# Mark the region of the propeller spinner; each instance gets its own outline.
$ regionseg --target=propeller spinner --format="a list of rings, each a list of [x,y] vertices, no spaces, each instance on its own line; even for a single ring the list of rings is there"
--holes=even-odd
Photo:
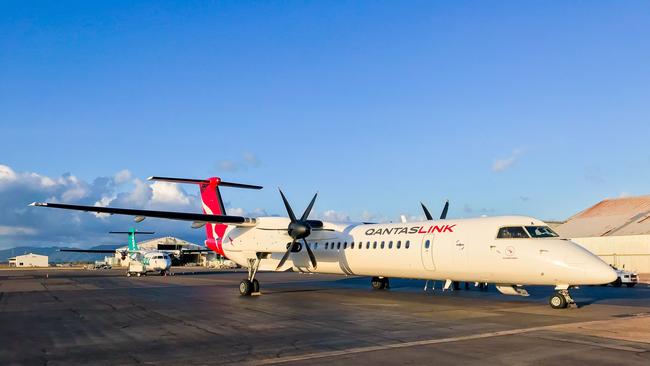
[[[302,240],[311,262],[312,265],[315,269],[317,265],[316,259],[312,251],[307,242],[306,238],[311,234],[313,221],[308,220],[308,217],[314,205],[318,193],[315,194],[310,203],[303,213],[299,220],[297,219],[288,201],[282,191],[279,190],[284,204],[291,221],[288,226],[287,230],[288,234],[292,239],[291,243],[288,247],[286,252],[280,261],[276,269],[277,270],[282,267],[288,258],[291,252],[297,249],[299,245],[298,241]]]

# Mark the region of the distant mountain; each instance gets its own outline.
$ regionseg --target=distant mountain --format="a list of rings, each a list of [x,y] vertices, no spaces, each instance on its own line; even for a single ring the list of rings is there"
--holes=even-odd
[[[7,263],[9,258],[19,255],[30,253],[44,255],[48,255],[50,263],[73,262],[93,262],[97,260],[102,260],[105,256],[109,256],[110,254],[75,253],[73,252],[59,252],[59,249],[77,249],[79,248],[63,247],[34,247],[26,246],[24,247],[17,247],[9,249],[0,250],[0,263]],[[112,250],[121,247],[115,245],[99,245],[88,249]]]

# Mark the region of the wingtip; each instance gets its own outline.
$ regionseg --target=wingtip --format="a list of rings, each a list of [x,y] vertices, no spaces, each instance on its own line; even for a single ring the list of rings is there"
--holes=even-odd
[[[151,176],[146,179],[149,181],[154,180],[154,176]]]
[[[33,202],[28,205],[29,206],[33,207],[40,206],[47,206],[47,203],[39,202]]]

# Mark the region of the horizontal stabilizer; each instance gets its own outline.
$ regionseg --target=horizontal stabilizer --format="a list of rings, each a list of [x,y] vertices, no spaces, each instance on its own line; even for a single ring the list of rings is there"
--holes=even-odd
[[[110,231],[109,234],[145,234],[149,235],[151,234],[155,234],[155,232],[147,231],[133,231],[135,232],[127,231]]]
[[[89,206],[53,203],[33,202],[30,206],[57,208],[64,209],[91,212],[113,214],[159,218],[194,222],[197,221],[212,223],[231,224],[237,226],[255,226],[258,221],[254,218],[250,218],[238,216],[203,214],[166,211],[160,211],[106,207]]]
[[[247,189],[254,189],[258,190],[264,188],[261,186],[238,183],[223,181],[219,178],[201,179],[188,179],[184,178],[162,177],[153,176],[148,178],[148,180],[153,181],[161,181],[174,183],[189,184],[209,184],[213,183],[218,186],[227,187]]]

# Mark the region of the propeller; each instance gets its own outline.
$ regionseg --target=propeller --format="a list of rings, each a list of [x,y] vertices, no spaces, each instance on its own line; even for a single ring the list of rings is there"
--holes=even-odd
[[[449,207],[449,199],[448,201],[447,199],[442,212],[440,218],[442,220],[446,219]]]
[[[449,200],[447,200],[444,206],[439,219],[442,220],[446,219],[449,207]],[[421,202],[421,205],[423,209],[425,216],[427,220],[434,220],[433,217],[430,212],[425,205]]]
[[[308,244],[306,239],[311,233],[312,229],[322,227],[322,223],[314,220],[307,220],[317,197],[318,193],[315,194],[308,206],[303,213],[300,219],[297,219],[288,201],[282,191],[279,189],[282,199],[288,214],[291,221],[288,226],[287,230],[288,234],[292,239],[292,241],[284,255],[277,266],[276,270],[283,266],[292,251],[296,250],[299,244],[298,241],[302,240],[307,251],[310,260],[313,267],[316,268],[317,264],[316,259],[311,249]]]

